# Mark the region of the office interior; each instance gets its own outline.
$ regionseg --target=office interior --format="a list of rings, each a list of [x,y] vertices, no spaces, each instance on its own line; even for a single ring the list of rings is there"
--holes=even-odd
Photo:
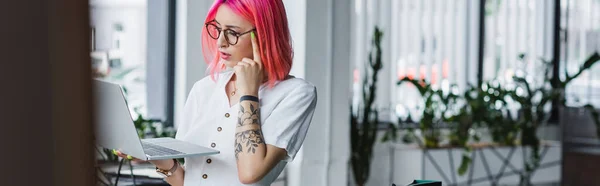
[[[600,12],[600,0],[319,0],[284,0],[295,53],[291,74],[315,84],[319,97],[311,125],[301,150],[272,185],[281,186],[378,185],[407,185],[416,180],[438,180],[444,185],[537,185],[545,186],[600,185],[600,93]],[[4,129],[0,139],[5,147],[2,185],[112,185],[119,176],[119,185],[167,185],[150,164],[125,161],[119,171],[119,158],[94,143],[92,78],[122,84],[133,121],[141,123],[138,131],[143,138],[174,137],[186,98],[194,83],[207,75],[201,44],[202,21],[213,2],[196,0],[54,0],[41,2],[18,1],[4,2],[0,9],[2,51],[0,105]]]

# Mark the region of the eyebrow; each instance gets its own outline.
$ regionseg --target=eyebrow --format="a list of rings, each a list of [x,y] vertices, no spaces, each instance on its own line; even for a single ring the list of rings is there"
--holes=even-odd
[[[240,27],[235,25],[225,25],[225,27],[232,28],[240,29]],[[213,19],[213,21],[220,25],[222,25],[215,19]]]
[[[225,25],[226,27],[235,28],[240,28],[240,27],[233,25]]]

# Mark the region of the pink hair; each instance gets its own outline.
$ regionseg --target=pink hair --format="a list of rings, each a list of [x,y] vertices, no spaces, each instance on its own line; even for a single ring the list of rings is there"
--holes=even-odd
[[[252,23],[256,29],[256,35],[258,42],[260,55],[266,75],[267,74],[270,87],[272,87],[276,81],[285,79],[288,75],[291,69],[293,52],[291,44],[291,39],[285,9],[282,0],[216,0],[209,10],[204,23],[214,20],[218,9],[221,5],[225,5],[238,15]],[[211,78],[215,81],[215,75],[225,68],[225,64],[219,63],[220,55],[216,41],[209,36],[205,29],[202,30],[202,38],[203,54],[209,70],[211,74]]]

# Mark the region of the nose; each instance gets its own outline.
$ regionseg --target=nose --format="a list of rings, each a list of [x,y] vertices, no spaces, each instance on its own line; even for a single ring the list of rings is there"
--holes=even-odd
[[[223,31],[219,33],[219,37],[217,39],[217,46],[220,48],[224,48],[228,46],[230,44],[226,41],[224,32]]]

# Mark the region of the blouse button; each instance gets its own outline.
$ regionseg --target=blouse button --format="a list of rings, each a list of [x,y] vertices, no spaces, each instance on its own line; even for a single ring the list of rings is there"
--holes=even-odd
[[[217,129],[218,132],[221,132],[222,130],[221,126],[220,128],[219,126]]]
[[[225,115],[226,118],[229,118],[230,116],[229,112],[228,114],[227,112]]]
[[[207,174],[203,174],[202,177],[203,179],[207,179],[208,175],[207,177]]]
[[[206,160],[206,161],[209,165],[212,161],[210,158]]]
[[[216,147],[216,144],[215,143],[211,143],[211,147],[214,147],[212,148]]]

